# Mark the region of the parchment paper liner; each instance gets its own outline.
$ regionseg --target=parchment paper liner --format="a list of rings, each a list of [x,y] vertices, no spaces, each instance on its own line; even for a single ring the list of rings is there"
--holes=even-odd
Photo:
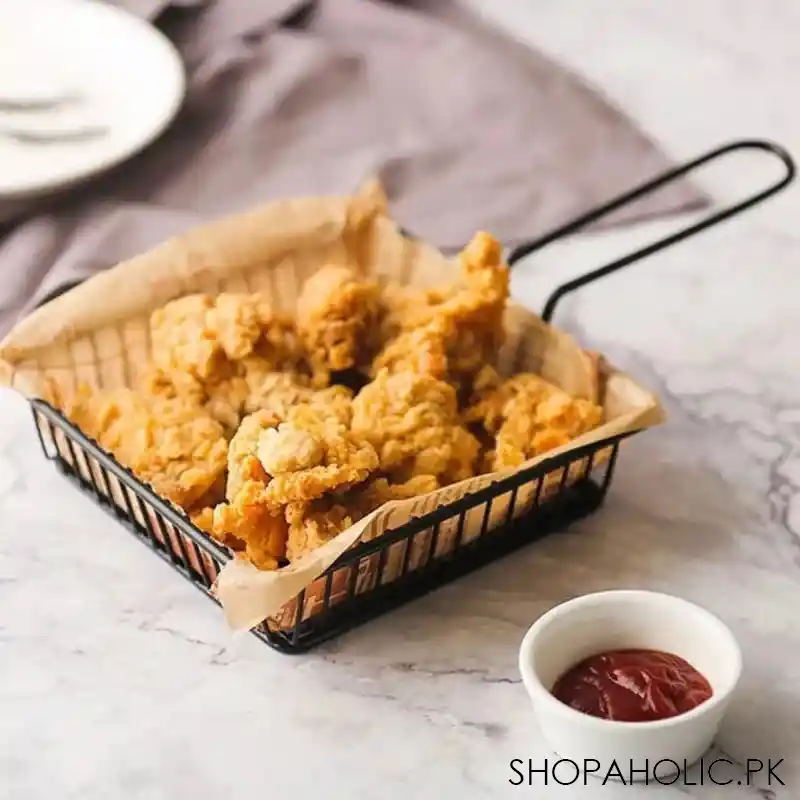
[[[292,309],[301,283],[321,265],[330,262],[355,264],[364,274],[422,286],[434,286],[454,281],[459,267],[434,248],[403,236],[389,217],[385,198],[378,183],[370,183],[355,197],[321,197],[284,200],[194,229],[91,279],[23,319],[0,344],[0,382],[29,398],[51,399],[53,387],[66,396],[81,382],[104,388],[133,384],[145,369],[150,353],[148,319],[152,310],[181,295],[194,292],[261,291],[279,308]],[[246,630],[267,620],[270,628],[294,625],[297,595],[306,588],[305,619],[319,609],[325,580],[315,580],[348,548],[501,478],[500,474],[480,476],[419,498],[386,505],[305,558],[277,572],[261,572],[238,558],[225,565],[217,578],[216,591],[231,627]],[[507,341],[497,360],[502,374],[532,370],[574,395],[599,398],[605,410],[605,423],[568,445],[525,463],[525,467],[580,445],[659,424],[665,417],[657,398],[603,360],[598,374],[597,362],[568,335],[545,324],[535,313],[511,304],[506,317]],[[430,531],[414,538],[408,569],[419,568],[429,558]],[[376,556],[359,562],[356,591],[366,591],[376,582]],[[393,545],[381,579],[384,584],[395,578],[402,562],[404,542]],[[444,524],[438,536],[435,557],[446,555],[453,547],[456,532]],[[352,568],[341,568],[334,574],[332,602],[343,597]],[[463,535],[466,542],[482,527],[484,505],[468,515]],[[508,497],[493,501],[489,529],[506,520]],[[78,468],[98,486],[99,470],[80,456]],[[535,487],[530,487],[527,497],[517,496],[514,517],[524,512],[531,504]],[[562,476],[547,475],[541,493],[543,497],[554,490]],[[100,487],[120,506],[122,486]],[[581,462],[570,466],[569,484],[583,475]],[[165,532],[170,541],[178,534],[167,525]],[[608,457],[608,448],[594,462]]]

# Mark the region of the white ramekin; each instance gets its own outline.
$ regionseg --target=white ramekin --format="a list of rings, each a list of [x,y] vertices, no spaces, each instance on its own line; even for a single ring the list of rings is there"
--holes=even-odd
[[[530,697],[543,738],[559,758],[574,762],[583,773],[620,779],[615,764],[625,781],[641,781],[673,775],[697,761],[711,744],[740,677],[742,663],[741,652],[731,631],[707,610],[682,599],[650,591],[626,590],[591,594],[560,604],[540,617],[527,632],[520,647],[519,664],[523,683]],[[555,698],[550,691],[561,675],[585,658],[611,649],[640,648],[668,651],[685,659],[707,678],[714,693],[708,701],[679,716],[652,722],[622,722],[605,720],[576,711]]]

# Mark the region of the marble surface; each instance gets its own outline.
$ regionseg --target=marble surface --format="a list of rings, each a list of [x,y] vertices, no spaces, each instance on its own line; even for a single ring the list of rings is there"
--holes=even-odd
[[[298,660],[276,655],[249,635],[232,641],[216,608],[43,464],[24,403],[5,392],[0,400],[0,799],[154,800],[256,797],[560,798],[788,798],[797,796],[800,774],[800,637],[795,604],[800,602],[800,384],[797,343],[800,338],[800,193],[795,188],[764,207],[563,302],[556,319],[660,393],[671,415],[668,424],[630,443],[605,510],[573,531],[504,561]],[[510,759],[546,759],[516,668],[517,647],[525,629],[543,611],[569,596],[610,587],[647,587],[675,593],[708,606],[731,626],[744,650],[746,672],[717,744],[734,761],[785,758],[777,773],[786,786],[760,777],[747,787],[742,767],[733,768],[731,785],[615,786],[594,784],[513,786]],[[494,17],[590,77],[678,157],[688,157],[731,137],[773,137],[800,155],[800,113],[796,101],[798,3],[791,1],[725,0],[647,4],[632,0],[575,5],[549,0],[496,0],[478,3]],[[514,276],[514,295],[537,309],[556,282],[675,225],[676,221],[581,239],[538,255]],[[769,178],[769,165],[744,155],[733,169],[708,171],[702,182],[720,198],[737,198],[744,179]]]

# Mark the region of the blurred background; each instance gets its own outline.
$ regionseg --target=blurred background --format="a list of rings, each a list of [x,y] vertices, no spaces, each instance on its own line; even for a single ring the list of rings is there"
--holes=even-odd
[[[204,220],[288,196],[350,193],[368,178],[379,177],[401,226],[449,251],[461,247],[477,229],[487,229],[510,245],[522,242],[667,168],[676,155],[693,155],[706,144],[708,128],[697,124],[691,153],[683,142],[662,142],[672,133],[645,89],[626,97],[626,79],[654,66],[659,54],[638,51],[630,20],[640,19],[658,28],[665,47],[670,28],[661,29],[661,11],[630,4],[630,18],[620,11],[624,3],[594,4],[577,16],[553,2],[421,0],[28,0],[0,5],[0,259],[4,272],[0,295],[0,334],[41,301]],[[608,221],[614,225],[701,208],[708,199],[699,188],[680,184]],[[680,74],[680,49],[667,70],[673,89],[671,109],[684,105],[690,76]],[[583,77],[576,55],[592,68],[593,52],[603,52],[611,91]],[[693,108],[681,114],[683,131],[692,125]]]

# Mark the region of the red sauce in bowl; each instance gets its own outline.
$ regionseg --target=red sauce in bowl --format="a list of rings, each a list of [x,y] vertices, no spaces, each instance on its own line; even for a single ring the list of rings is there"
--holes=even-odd
[[[588,658],[574,666],[558,679],[552,691],[557,699],[576,710],[603,719],[628,722],[644,722],[665,719],[685,713],[709,699],[713,692],[708,680],[687,661],[673,654],[647,649],[628,649],[605,652]]]

